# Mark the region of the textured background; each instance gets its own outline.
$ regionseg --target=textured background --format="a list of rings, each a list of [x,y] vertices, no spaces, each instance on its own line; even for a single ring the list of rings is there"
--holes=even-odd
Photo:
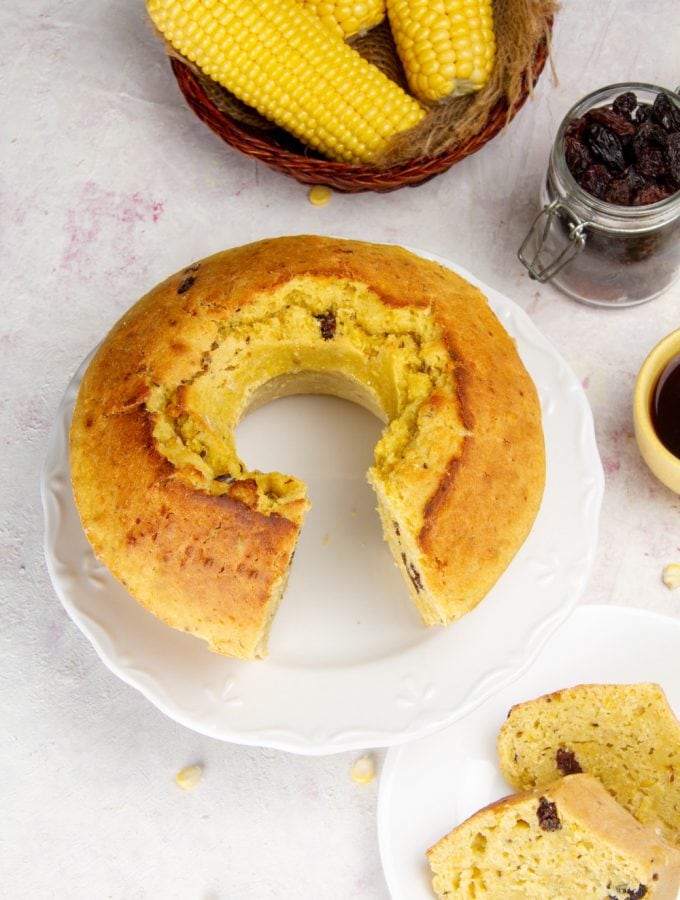
[[[537,209],[539,187],[556,127],[571,103],[602,84],[633,79],[677,86],[680,9],[674,0],[643,6],[631,0],[569,0],[558,16],[553,44],[557,81],[545,72],[532,99],[503,134],[476,155],[423,186],[386,195],[334,195],[326,207],[310,205],[305,188],[224,147],[185,107],[140,2],[5,0],[0,10],[0,265],[3,275],[1,417],[0,623],[0,895],[9,898],[182,898],[256,900],[260,898],[386,898],[374,821],[379,779],[362,788],[348,774],[357,752],[314,759],[212,741],[174,724],[107,670],[63,611],[45,569],[39,481],[50,427],[69,379],[90,349],[136,297],[172,271],[224,247],[271,235],[314,232],[405,243],[449,257],[521,305],[579,375],[591,403],[606,482],[596,563],[584,602],[635,606],[678,616],[680,598],[661,583],[662,568],[680,557],[680,500],[653,479],[638,455],[632,431],[631,394],[637,370],[652,345],[680,324],[680,287],[637,309],[609,311],[584,307],[528,279],[515,254]],[[195,762],[204,766],[204,778],[194,792],[182,792],[173,784],[176,771]]]

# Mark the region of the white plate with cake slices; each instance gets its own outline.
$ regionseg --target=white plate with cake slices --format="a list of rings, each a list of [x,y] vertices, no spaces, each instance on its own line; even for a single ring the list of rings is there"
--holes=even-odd
[[[138,605],[95,558],[81,527],[71,490],[68,457],[68,429],[85,361],[66,391],[52,432],[41,484],[46,523],[46,558],[55,589],[69,615],[89,639],[105,664],[174,720],[217,739],[311,754],[395,745],[431,734],[464,716],[528,668],[550,635],[573,611],[584,590],[593,562],[604,481],[590,409],[578,379],[518,305],[445,260],[417,251],[450,267],[482,289],[502,323],[515,340],[541,398],[547,454],[547,477],[543,503],[531,534],[495,587],[472,613],[447,628],[424,628],[383,540],[373,495],[364,478],[382,425],[368,412],[345,401],[327,397],[287,397],[255,411],[241,423],[236,434],[240,455],[254,468],[291,472],[307,480],[312,504],[299,541],[288,586],[271,631],[267,660],[246,662],[217,656],[201,640],[168,628]]]
[[[638,609],[593,605],[579,607],[546,643],[532,667],[518,679],[502,688],[466,717],[426,739],[388,750],[381,775],[378,809],[378,828],[382,865],[393,900],[433,900],[430,868],[424,852],[454,827],[491,802],[514,792],[500,773],[495,740],[511,706],[554,691],[587,683],[619,683],[654,682],[661,685],[675,714],[680,716],[680,669],[677,662],[680,643],[680,620]]]

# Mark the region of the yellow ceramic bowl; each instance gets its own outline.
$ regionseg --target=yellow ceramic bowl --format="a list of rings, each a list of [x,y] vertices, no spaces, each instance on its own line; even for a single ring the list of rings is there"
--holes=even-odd
[[[635,435],[642,456],[649,468],[661,482],[673,491],[680,494],[680,459],[670,452],[661,442],[655,432],[651,418],[651,404],[658,379],[670,361],[680,353],[680,328],[667,336],[649,353],[639,372],[634,391],[633,408]]]

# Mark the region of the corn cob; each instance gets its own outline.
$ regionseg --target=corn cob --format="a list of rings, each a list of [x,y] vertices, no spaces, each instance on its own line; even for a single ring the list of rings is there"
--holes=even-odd
[[[386,12],[385,5],[385,0],[301,0],[301,2],[311,10],[326,24],[332,29],[340,32],[345,40],[376,26],[384,20]]]
[[[147,10],[155,25],[176,50],[245,103],[330,159],[354,163],[370,163],[395,134],[414,126],[426,113],[422,106],[374,66],[365,60],[338,36],[333,35],[314,13],[295,0],[147,0]]]
[[[488,81],[495,59],[495,43],[491,0],[387,0],[388,18],[399,56],[403,65],[410,88],[414,95],[425,102],[436,102],[447,97],[468,93],[481,89]]]

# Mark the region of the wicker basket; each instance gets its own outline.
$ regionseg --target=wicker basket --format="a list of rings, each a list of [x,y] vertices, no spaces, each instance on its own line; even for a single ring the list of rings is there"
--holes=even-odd
[[[279,128],[262,129],[238,120],[219,109],[208,95],[203,78],[191,67],[176,57],[170,59],[172,69],[185,100],[198,117],[232,148],[303,184],[329,186],[337,191],[349,193],[366,191],[389,192],[404,186],[416,186],[447,170],[462,159],[476,152],[501,131],[522,107],[545,65],[548,55],[547,39],[542,39],[536,46],[531,69],[531,84],[527,83],[511,109],[505,101],[499,101],[489,112],[485,125],[477,134],[439,155],[414,158],[406,162],[384,168],[334,162],[320,157]]]

